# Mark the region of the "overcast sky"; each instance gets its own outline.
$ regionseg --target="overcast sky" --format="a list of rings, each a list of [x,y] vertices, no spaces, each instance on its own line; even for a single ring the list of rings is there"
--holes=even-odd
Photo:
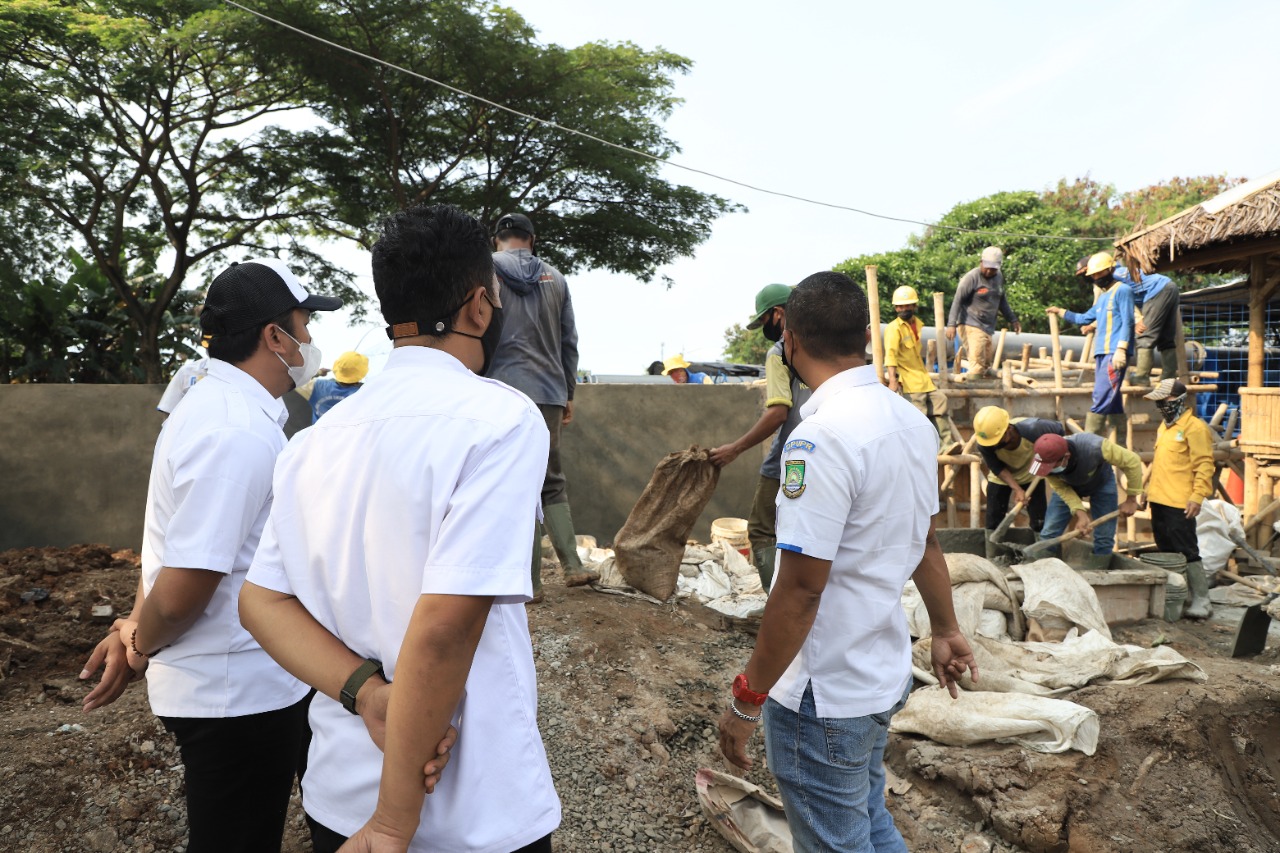
[[[516,0],[510,4],[538,29],[543,42],[630,41],[644,48],[662,47],[692,59],[692,71],[675,82],[683,102],[665,127],[682,149],[678,162],[768,188],[911,219],[934,220],[958,203],[1005,190],[1038,190],[1084,174],[1127,191],[1178,176],[1217,174],[1253,178],[1280,167],[1280,110],[1275,109],[1280,57],[1272,39],[1280,29],[1280,2],[1235,2],[1017,3],[703,2],[656,0],[630,4],[559,0]],[[767,196],[666,166],[664,177],[746,204],[750,211],[721,218],[697,253],[658,271],[676,281],[672,289],[602,272],[581,272],[569,278],[580,337],[580,367],[598,373],[639,373],[654,359],[681,351],[691,360],[720,358],[727,327],[750,316],[755,292],[770,282],[793,283],[855,255],[900,248],[917,227]],[[326,361],[357,345],[378,365],[389,346],[380,328],[342,328],[331,320],[314,329]],[[350,266],[370,293],[367,256],[350,253]]]

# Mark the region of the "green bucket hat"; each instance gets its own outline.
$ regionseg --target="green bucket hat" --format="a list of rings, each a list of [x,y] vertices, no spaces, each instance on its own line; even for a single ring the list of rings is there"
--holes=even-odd
[[[755,318],[747,325],[747,329],[752,330],[759,328],[763,325],[763,319],[765,314],[775,307],[785,305],[792,291],[793,287],[783,284],[769,284],[759,291],[755,298]]]

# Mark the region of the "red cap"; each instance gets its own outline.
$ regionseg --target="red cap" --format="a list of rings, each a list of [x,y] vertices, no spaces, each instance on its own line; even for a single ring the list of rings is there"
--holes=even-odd
[[[1043,435],[1037,439],[1034,445],[1034,456],[1029,469],[1032,476],[1047,476],[1058,465],[1068,452],[1069,448],[1066,438],[1060,435],[1050,433]]]

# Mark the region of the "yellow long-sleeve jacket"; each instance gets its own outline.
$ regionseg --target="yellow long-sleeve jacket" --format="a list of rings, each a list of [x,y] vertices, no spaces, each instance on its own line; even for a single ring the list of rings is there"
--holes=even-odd
[[[1147,494],[1148,501],[1182,509],[1191,499],[1200,504],[1213,495],[1212,477],[1214,472],[1212,432],[1205,422],[1196,416],[1192,410],[1186,410],[1172,426],[1161,423],[1158,429]]]

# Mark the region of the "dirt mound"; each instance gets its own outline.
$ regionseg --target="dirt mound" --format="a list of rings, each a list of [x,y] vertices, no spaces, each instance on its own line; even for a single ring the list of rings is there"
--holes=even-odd
[[[1274,647],[1248,662],[1228,659],[1231,629],[1219,624],[1146,622],[1117,632],[1117,640],[1143,645],[1166,641],[1206,669],[1209,683],[1167,682],[1138,687],[1092,685],[1069,696],[1099,713],[1103,729],[1097,755],[1043,755],[1005,744],[953,749],[914,737],[892,737],[887,763],[911,788],[888,799],[912,851],[1113,851],[1280,850],[1280,655]],[[558,851],[731,851],[697,807],[693,776],[699,765],[732,771],[718,756],[715,722],[725,705],[728,683],[746,662],[755,639],[699,605],[659,606],[558,584],[558,570],[547,565],[547,602],[529,609],[539,680],[540,723],[566,817],[555,841]],[[147,707],[144,686],[134,686],[113,707],[86,715],[79,706],[87,687],[75,675],[107,625],[91,621],[95,604],[128,611],[137,581],[137,556],[93,546],[32,549],[0,553],[0,837],[0,850],[179,850],[186,830],[178,753]],[[310,849],[295,800],[286,839],[287,852]],[[758,737],[753,746],[760,761],[750,780],[773,791]]]

